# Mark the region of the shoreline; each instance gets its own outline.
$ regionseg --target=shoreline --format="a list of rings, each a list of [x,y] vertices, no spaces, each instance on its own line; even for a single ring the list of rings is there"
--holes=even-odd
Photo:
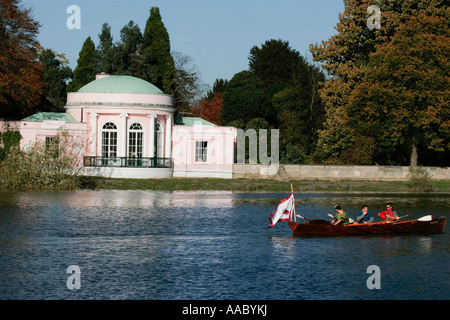
[[[80,190],[143,190],[166,191],[231,191],[237,193],[252,193],[291,192],[291,183],[295,192],[322,193],[363,193],[368,192],[381,194],[386,193],[409,194],[450,194],[450,180],[444,180],[430,181],[425,184],[419,186],[409,181],[372,181],[350,180],[296,180],[286,181],[271,179],[247,179],[243,178],[235,179],[205,178],[179,178],[157,179],[125,179],[109,178],[87,177],[80,177],[81,186]]]

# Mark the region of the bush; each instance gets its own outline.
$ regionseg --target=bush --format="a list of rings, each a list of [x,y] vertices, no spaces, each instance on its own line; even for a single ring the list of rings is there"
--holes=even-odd
[[[10,130],[8,126],[4,132],[0,132],[0,142],[3,146],[3,148],[0,148],[0,161],[4,161],[10,149],[14,146],[19,146],[21,138],[21,136],[20,132],[16,131]]]
[[[11,190],[46,190],[50,189],[63,190],[73,189],[79,187],[79,172],[81,168],[81,154],[82,146],[75,143],[71,136],[64,134],[60,134],[52,143],[36,142],[34,146],[24,151],[17,146],[12,146],[9,150],[4,161],[0,165],[0,188]]]
[[[431,178],[429,174],[426,170],[421,167],[410,167],[409,172],[409,189],[414,192],[427,192],[432,190]]]

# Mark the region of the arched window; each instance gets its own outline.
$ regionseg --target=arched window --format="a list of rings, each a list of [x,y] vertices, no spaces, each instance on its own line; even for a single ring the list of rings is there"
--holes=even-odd
[[[129,157],[133,157],[142,158],[143,156],[143,128],[141,124],[137,123],[133,123],[129,128],[128,158]]]
[[[108,122],[103,126],[102,131],[102,157],[105,158],[117,157],[117,127],[114,123],[110,122]]]

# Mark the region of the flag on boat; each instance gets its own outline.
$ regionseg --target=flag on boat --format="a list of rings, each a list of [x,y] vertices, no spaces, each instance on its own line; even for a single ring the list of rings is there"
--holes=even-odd
[[[294,206],[294,195],[292,192],[292,194],[281,201],[271,215],[269,219],[271,223],[272,224],[268,227],[271,228],[279,221],[291,221],[291,217]]]

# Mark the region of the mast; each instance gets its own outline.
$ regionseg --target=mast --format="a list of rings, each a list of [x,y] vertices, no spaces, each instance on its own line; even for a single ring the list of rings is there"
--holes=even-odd
[[[296,218],[295,203],[295,197],[293,196],[293,204],[294,218],[294,222],[296,222]],[[291,190],[292,196],[293,194],[293,187],[291,183]]]

